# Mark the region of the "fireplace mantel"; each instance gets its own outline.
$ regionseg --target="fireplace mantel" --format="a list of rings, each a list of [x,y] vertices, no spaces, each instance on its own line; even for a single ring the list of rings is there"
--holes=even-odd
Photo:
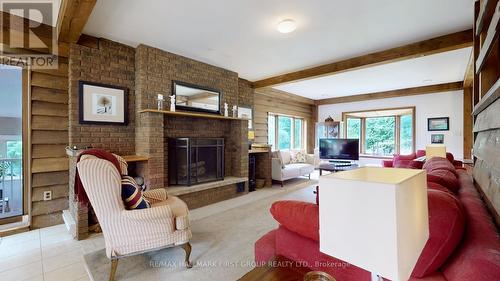
[[[184,112],[161,110],[147,109],[143,109],[145,110],[140,110],[139,113],[155,113],[173,116],[184,117],[205,118],[217,119],[228,120],[239,120],[248,122],[249,119],[243,118],[227,117],[220,115],[214,114],[198,113],[188,112]]]

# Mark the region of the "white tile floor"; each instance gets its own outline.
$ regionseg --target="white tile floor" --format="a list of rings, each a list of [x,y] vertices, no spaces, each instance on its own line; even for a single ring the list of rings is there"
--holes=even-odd
[[[85,268],[83,261],[83,254],[105,247],[102,235],[95,235],[83,241],[77,241],[73,239],[66,229],[65,225],[58,225],[50,227],[31,231],[11,236],[5,237],[0,240],[0,280],[11,281],[33,280],[52,281],[72,281],[89,280]]]
[[[83,260],[83,255],[105,247],[102,234],[96,234],[82,241],[75,241],[67,230],[64,224],[54,226],[0,238],[0,281],[77,281],[90,280],[87,274]],[[312,182],[304,178],[291,180],[286,182],[285,188],[276,187],[269,189],[263,189],[257,192],[253,192],[247,195],[197,209],[191,212],[191,220],[201,219],[212,214],[230,209],[243,204],[282,192],[287,194],[287,187],[299,185],[304,187]],[[319,175],[317,171],[311,176],[313,182],[317,180]],[[302,192],[312,193],[312,189]]]

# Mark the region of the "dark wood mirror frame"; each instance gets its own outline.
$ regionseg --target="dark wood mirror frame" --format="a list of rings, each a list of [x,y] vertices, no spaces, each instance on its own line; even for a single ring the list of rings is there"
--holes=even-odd
[[[222,94],[220,90],[214,89],[209,87],[201,86],[185,82],[177,81],[172,81],[172,94],[176,96],[176,107],[178,109],[187,111],[202,112],[218,114],[222,113],[221,112],[221,106]],[[213,92],[218,94],[218,97],[217,110],[213,110],[195,107],[186,106],[180,105],[177,104],[177,99],[176,86],[181,86],[196,89],[208,91]]]

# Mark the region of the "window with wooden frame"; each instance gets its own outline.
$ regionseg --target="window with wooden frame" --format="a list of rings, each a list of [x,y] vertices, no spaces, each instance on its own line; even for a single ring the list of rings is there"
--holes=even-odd
[[[268,113],[268,144],[272,145],[273,151],[290,149],[295,150],[303,150],[306,146],[306,123],[304,118],[272,113]]]
[[[29,117],[28,112],[29,105],[28,98],[28,87],[29,83],[28,70],[17,66],[4,65],[0,65],[0,83],[3,85],[0,89],[0,99],[2,102],[0,105],[0,225],[21,221],[23,215],[27,214],[28,198],[29,176],[29,151],[28,126]]]
[[[369,110],[350,112],[343,112],[344,132],[346,138],[360,139],[360,154],[367,156],[386,157],[395,154],[409,154],[415,152],[415,107],[407,107],[403,108],[396,108]]]

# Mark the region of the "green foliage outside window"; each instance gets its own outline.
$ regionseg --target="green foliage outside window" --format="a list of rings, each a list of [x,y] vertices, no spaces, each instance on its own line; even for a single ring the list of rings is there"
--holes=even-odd
[[[278,147],[280,150],[283,149],[290,149],[291,147],[291,134],[292,118],[283,116],[278,116],[278,129],[279,127],[278,136]]]
[[[412,121],[413,116],[411,115],[403,115],[400,119],[400,154],[408,154],[412,153],[413,149],[413,119]]]
[[[376,155],[383,155],[388,156],[394,154],[395,142],[395,117],[375,117],[373,118],[366,118],[366,128],[365,151],[367,154]]]
[[[358,139],[360,138],[361,124],[361,119],[357,118],[348,118],[347,121],[347,138],[352,139]]]
[[[8,161],[3,161],[5,167],[3,167],[4,171],[4,175],[8,175],[17,176],[22,174],[22,141],[7,141],[6,143],[7,151],[7,155]]]
[[[294,119],[294,148],[297,149],[301,149],[302,147],[302,120],[300,119]]]

